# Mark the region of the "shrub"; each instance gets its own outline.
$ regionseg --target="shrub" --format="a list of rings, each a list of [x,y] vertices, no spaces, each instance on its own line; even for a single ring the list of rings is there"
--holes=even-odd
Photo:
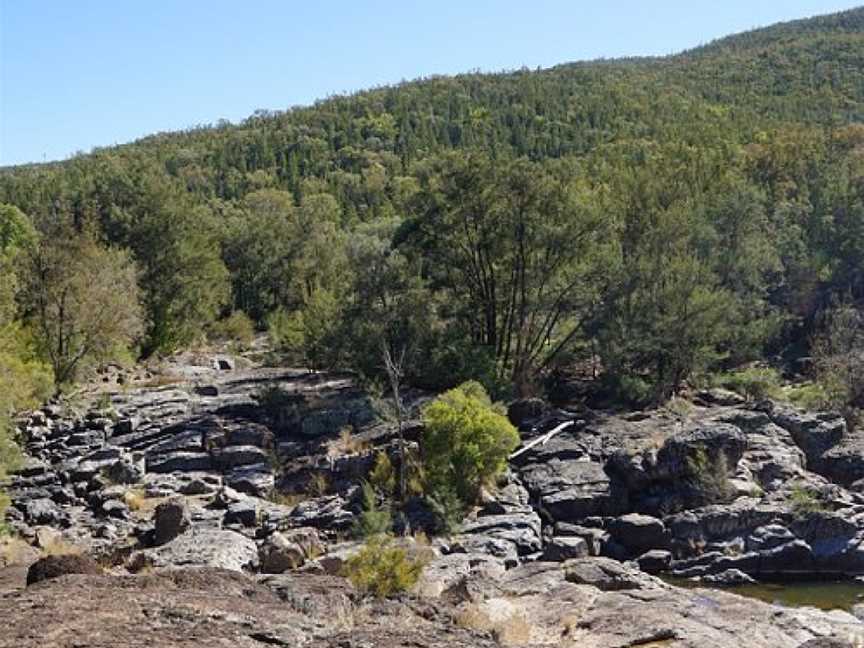
[[[804,517],[813,513],[817,513],[825,510],[825,505],[819,493],[811,489],[800,486],[794,487],[790,496],[790,507],[793,514],[797,517]]]
[[[422,556],[410,557],[405,549],[395,545],[391,537],[384,535],[377,535],[368,539],[366,543],[359,553],[347,560],[343,573],[359,591],[381,598],[389,597],[409,589],[416,583],[426,562]]]
[[[330,486],[330,482],[326,473],[320,472],[315,472],[310,477],[308,485],[308,492],[314,497],[322,497],[328,493]]]
[[[807,383],[791,387],[786,393],[786,398],[794,404],[806,410],[818,410],[829,408],[831,403],[831,396],[822,385],[815,383]]]
[[[363,501],[363,510],[354,523],[353,530],[355,537],[365,538],[388,533],[392,530],[392,515],[389,505],[379,506],[376,492],[369,482],[364,481],[362,485]]]
[[[298,318],[296,313],[290,313],[286,310],[281,308],[267,315],[266,322],[268,336],[273,347],[280,351],[285,351],[299,348],[302,344],[302,321]]]
[[[721,450],[713,460],[705,449],[700,447],[688,460],[688,467],[691,478],[692,484],[708,502],[719,502],[729,500],[734,494],[734,489],[729,480],[728,462],[725,454]]]
[[[386,452],[380,451],[376,454],[375,463],[368,476],[369,484],[380,493],[387,495],[392,495],[395,489],[396,483],[396,475],[391,460]]]
[[[493,405],[484,388],[478,383],[472,381],[446,392],[425,407],[422,414],[424,425],[423,441],[424,463],[429,493],[439,493],[448,488],[453,487],[459,499],[466,503],[474,503],[483,485],[489,485],[505,469],[509,455],[519,443],[519,436],[500,405]]]
[[[719,375],[716,379],[717,384],[727,389],[734,391],[751,400],[759,400],[767,398],[776,398],[781,394],[780,386],[781,382],[779,374],[775,369],[753,367]]]
[[[233,342],[237,344],[242,348],[248,348],[254,340],[255,334],[255,327],[253,322],[243,311],[234,311],[230,316],[213,324],[211,328],[211,336],[218,340]]]

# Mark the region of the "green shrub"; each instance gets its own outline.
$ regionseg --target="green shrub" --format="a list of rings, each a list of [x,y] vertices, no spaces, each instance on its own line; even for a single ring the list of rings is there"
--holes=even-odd
[[[519,444],[519,436],[500,405],[493,405],[484,388],[479,383],[471,381],[444,393],[424,408],[422,416],[424,425],[423,442],[424,467],[428,486],[427,491],[433,494],[451,486],[464,503],[474,503],[482,487],[490,484],[506,468],[508,456]]]
[[[734,391],[751,400],[759,400],[767,398],[778,398],[781,394],[781,382],[779,374],[774,368],[758,368],[754,367],[718,375],[716,379],[716,384],[727,389]]]
[[[281,308],[267,315],[266,322],[268,336],[274,349],[283,352],[300,348],[303,340],[302,327],[302,317],[297,313],[291,313]]]
[[[795,405],[806,410],[822,410],[830,407],[832,401],[831,396],[822,384],[814,383],[806,383],[789,388],[785,395],[787,399]]]
[[[396,479],[394,468],[388,454],[380,450],[376,455],[375,463],[368,476],[368,483],[373,488],[379,492],[386,495],[392,495],[395,489]]]
[[[253,343],[255,335],[255,326],[252,320],[242,311],[234,311],[230,316],[213,324],[211,328],[211,336],[217,340],[233,342],[244,348],[248,348]]]
[[[688,469],[692,484],[708,502],[720,502],[729,500],[734,494],[734,489],[729,480],[729,471],[727,457],[721,450],[715,458],[711,457],[705,448],[700,447],[688,460]]]
[[[416,583],[426,562],[422,557],[410,557],[404,549],[395,545],[391,537],[384,535],[377,535],[368,539],[366,543],[359,553],[347,560],[343,573],[359,591],[381,598],[389,597],[409,589]]]
[[[790,498],[790,507],[793,514],[798,517],[805,517],[810,514],[824,511],[826,507],[819,493],[811,489],[797,485],[792,491]]]
[[[389,506],[378,506],[376,491],[369,482],[364,481],[362,485],[363,501],[363,510],[354,523],[353,530],[355,537],[366,538],[389,533],[392,529],[392,514]]]
[[[434,492],[427,494],[425,499],[435,517],[435,528],[430,530],[437,535],[450,535],[456,532],[459,528],[465,515],[466,507],[452,486],[439,485]]]

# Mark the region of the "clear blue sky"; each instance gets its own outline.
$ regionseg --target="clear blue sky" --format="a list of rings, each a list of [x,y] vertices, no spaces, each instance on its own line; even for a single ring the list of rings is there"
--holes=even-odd
[[[549,66],[573,60],[673,53],[731,33],[780,21],[846,9],[862,3],[836,0],[501,0],[330,0],[0,0],[0,165],[65,158],[77,151],[129,141],[147,134],[229,119],[236,122],[260,108],[282,109],[338,93],[434,74]]]

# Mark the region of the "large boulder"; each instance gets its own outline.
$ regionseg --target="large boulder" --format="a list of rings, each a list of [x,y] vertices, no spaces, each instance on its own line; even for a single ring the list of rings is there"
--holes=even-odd
[[[255,568],[258,564],[258,549],[254,541],[245,536],[230,530],[206,528],[202,528],[178,536],[171,541],[157,548],[143,551],[133,558],[137,565],[147,565],[157,568],[195,566],[203,566],[214,567],[236,571],[246,571]]]
[[[808,469],[817,472],[821,472],[823,455],[841,442],[846,435],[847,430],[845,420],[837,413],[804,413],[791,409],[776,407],[769,408],[768,414],[774,423],[787,430],[791,435],[797,445],[802,449],[806,456]]]
[[[632,556],[638,555],[654,549],[668,549],[670,542],[670,535],[662,521],[653,517],[636,513],[622,516],[611,521],[606,527],[614,541],[628,550]]]
[[[281,573],[300,567],[308,560],[317,558],[325,552],[325,546],[314,528],[301,528],[271,534],[259,547],[260,567],[263,572],[272,574]]]
[[[154,514],[154,542],[157,546],[165,544],[171,541],[188,530],[191,525],[191,517],[188,505],[184,499],[176,498],[159,504],[156,508]]]
[[[29,567],[26,582],[28,586],[47,580],[70,574],[103,574],[103,569],[93,559],[85,555],[70,554],[62,555],[49,555],[39,559]]]

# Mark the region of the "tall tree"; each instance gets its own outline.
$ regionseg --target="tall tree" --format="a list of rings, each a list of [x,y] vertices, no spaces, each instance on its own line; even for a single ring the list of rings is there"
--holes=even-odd
[[[27,285],[27,302],[40,348],[51,363],[57,388],[75,379],[83,365],[109,358],[120,349],[134,344],[143,332],[143,316],[135,266],[128,252],[100,246],[90,234],[67,231],[54,232],[28,251]]]

